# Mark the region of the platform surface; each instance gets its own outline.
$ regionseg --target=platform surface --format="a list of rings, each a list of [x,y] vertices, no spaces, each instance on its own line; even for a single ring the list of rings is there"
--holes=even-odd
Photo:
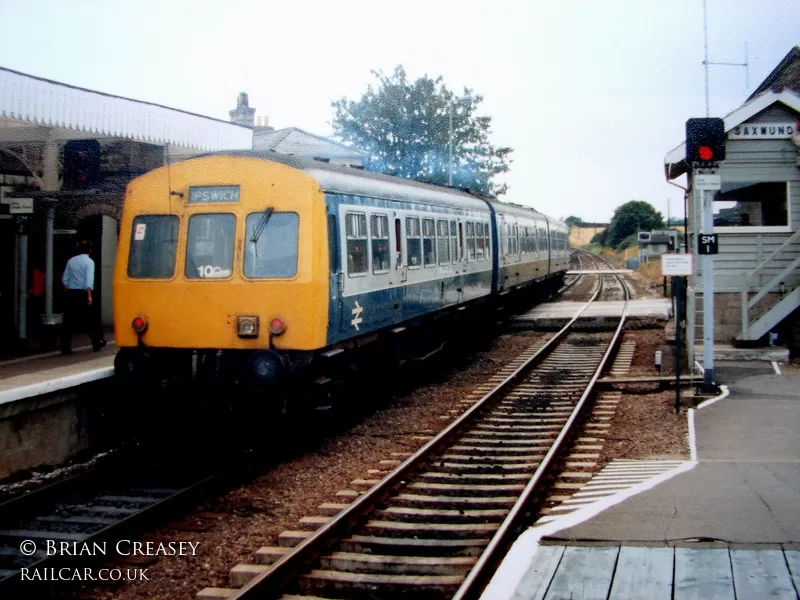
[[[544,303],[525,313],[516,317],[514,321],[530,321],[560,319],[570,319],[587,303],[583,302],[560,301],[551,303]],[[654,318],[664,320],[671,318],[672,312],[672,301],[668,298],[649,298],[640,300],[631,300],[629,307],[629,317],[636,318]],[[624,305],[623,301],[593,302],[587,310],[582,313],[581,318],[613,317],[620,315]]]
[[[710,548],[545,545],[537,553],[537,566],[530,569],[511,596],[510,600],[605,599],[616,600],[759,600],[769,598],[797,600],[796,588],[800,586],[800,551],[776,549],[769,550]]]
[[[557,525],[535,537],[536,527],[526,532],[508,554],[495,579],[505,578],[503,585],[493,579],[483,600],[551,598],[739,598],[798,598],[800,580],[800,372],[777,373],[767,362],[719,362],[715,364],[715,374],[729,387],[730,395],[695,412],[696,462],[690,461],[679,473],[618,503],[597,511],[586,520]]]

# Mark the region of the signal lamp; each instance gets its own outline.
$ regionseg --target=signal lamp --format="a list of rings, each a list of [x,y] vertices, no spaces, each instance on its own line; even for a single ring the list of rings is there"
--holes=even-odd
[[[711,161],[714,155],[713,151],[710,147],[706,146],[701,146],[698,150],[698,156],[702,161]]]
[[[271,320],[269,327],[270,331],[273,335],[281,335],[285,331],[286,327],[285,323],[280,319],[280,318],[276,317]]]
[[[257,337],[259,328],[259,316],[239,316],[237,319],[237,333],[239,337]]]
[[[137,316],[132,321],[131,326],[135,333],[140,334],[144,332],[147,328],[147,324],[146,320],[141,317]]]
[[[693,118],[686,121],[686,161],[688,165],[695,163],[719,162],[725,160],[725,151],[726,133],[723,119],[717,118]]]

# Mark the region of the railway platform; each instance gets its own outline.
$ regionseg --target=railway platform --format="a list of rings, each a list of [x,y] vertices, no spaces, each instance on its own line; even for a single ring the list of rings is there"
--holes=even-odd
[[[100,379],[110,377],[113,371],[113,360],[117,350],[114,341],[113,333],[106,332],[107,346],[97,352],[93,352],[88,334],[79,334],[74,337],[73,354],[68,356],[61,355],[59,351],[32,353],[0,360],[0,406],[15,401],[65,389]]]
[[[482,600],[524,600],[566,598],[652,599],[717,598],[798,598],[800,583],[800,443],[797,433],[800,428],[800,371],[783,372],[764,361],[725,361],[715,364],[718,379],[725,385],[723,395],[706,401],[688,413],[690,429],[690,459],[656,468],[654,461],[614,461],[572,498],[578,508],[559,516],[544,517],[519,537],[482,596]]]

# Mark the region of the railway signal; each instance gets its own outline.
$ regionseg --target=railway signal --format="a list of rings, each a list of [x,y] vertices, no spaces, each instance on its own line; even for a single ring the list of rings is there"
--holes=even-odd
[[[720,118],[693,118],[686,121],[686,162],[691,171],[691,184],[696,202],[700,202],[702,209],[702,224],[697,240],[697,253],[702,255],[701,260],[703,283],[703,316],[704,375],[703,392],[712,392],[715,388],[713,383],[714,363],[713,349],[714,341],[714,269],[713,256],[717,250],[717,239],[713,231],[713,194],[720,189],[720,177],[715,170],[725,158],[725,147],[726,137],[724,121]]]
[[[725,130],[723,118],[693,118],[686,121],[686,160],[689,165],[694,163],[707,164],[719,162],[725,159]]]

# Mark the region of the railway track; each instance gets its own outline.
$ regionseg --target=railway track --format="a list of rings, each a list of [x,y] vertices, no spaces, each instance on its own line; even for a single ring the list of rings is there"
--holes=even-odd
[[[348,506],[328,506],[333,516],[317,518],[318,530],[284,537],[290,547],[264,547],[256,555],[260,564],[236,566],[231,577],[242,583],[251,578],[240,590],[211,588],[201,591],[197,598],[285,598],[393,598],[397,597],[466,599],[477,597],[522,523],[536,513],[536,503],[545,500],[552,467],[565,452],[593,396],[593,387],[617,348],[624,322],[625,309],[614,332],[573,333],[569,330],[580,314],[448,427]],[[599,296],[608,283],[596,287],[593,300]],[[628,294],[624,284],[613,293]]]
[[[44,580],[56,569],[85,567],[97,562],[112,562],[120,558],[116,551],[118,543],[125,540],[125,536],[134,536],[145,526],[188,502],[211,485],[216,477],[207,473],[175,475],[174,471],[160,475],[156,473],[120,473],[120,467],[107,466],[60,482],[0,504],[0,598],[33,597],[35,592],[43,593],[49,584]],[[134,554],[132,542],[120,548],[123,556]]]

